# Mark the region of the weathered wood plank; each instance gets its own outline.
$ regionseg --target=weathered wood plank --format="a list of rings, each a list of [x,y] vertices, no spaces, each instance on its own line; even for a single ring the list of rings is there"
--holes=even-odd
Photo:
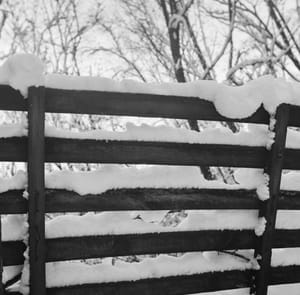
[[[211,189],[172,189],[135,188],[131,189],[123,189],[109,190],[101,194],[94,195],[90,194],[82,196],[73,191],[46,189],[45,193],[46,197],[46,213],[73,212],[104,211],[137,210],[159,210],[210,209],[258,209],[259,205],[255,190],[233,190]],[[22,197],[23,190],[12,190],[0,194],[0,214],[22,214],[28,212],[28,207],[27,200]],[[300,192],[294,191],[281,191],[278,203],[278,209],[289,210],[300,210]]]
[[[46,212],[74,212],[97,211],[134,210],[173,210],[196,209],[258,209],[258,201],[255,191],[239,190],[205,189],[164,189],[139,188],[135,189],[124,189],[110,190],[98,195],[88,195],[82,196],[72,191],[60,190],[46,190]],[[299,210],[300,208],[300,192],[299,194]]]
[[[291,265],[289,266],[285,266],[273,267],[271,268],[270,281],[270,285],[288,284],[293,283],[300,283],[300,266],[298,265]]]
[[[199,166],[200,165],[223,166],[260,168],[264,166],[267,151],[262,147],[253,147],[228,145],[173,143],[167,142],[117,141],[87,140],[52,138],[46,138],[46,162],[103,163],[120,163],[143,164],[189,165]],[[27,161],[26,150],[27,138],[7,138],[5,139],[0,139],[0,161]]]
[[[141,94],[92,91],[65,90],[49,88],[46,88],[46,111],[60,113],[78,113],[112,115],[122,115],[152,117],[160,117],[189,119],[200,120],[228,121],[269,124],[269,115],[262,107],[254,114],[250,117],[245,119],[232,119],[226,118],[217,113],[213,104],[208,101],[202,100],[195,97],[187,97],[159,95]],[[7,85],[0,85],[0,110],[27,111],[27,102],[18,91]],[[290,106],[290,113],[289,126],[300,127],[300,106]],[[149,106],[146,109],[145,105]]]
[[[251,271],[240,271],[234,270],[230,271],[208,273],[204,273],[196,275],[168,277],[157,279],[147,279],[130,282],[122,282],[98,284],[89,284],[47,289],[47,294],[52,295],[78,295],[101,294],[109,295],[120,294],[141,295],[139,294],[152,295],[183,295],[188,293],[209,292],[230,289],[245,288],[250,286]],[[300,283],[300,266],[285,266],[283,267],[276,267],[271,269],[270,280],[270,284],[273,285],[293,283]]]
[[[287,248],[300,247],[300,229],[275,229],[273,235],[272,248]]]
[[[11,87],[7,85],[1,85],[0,83],[0,110],[17,111],[23,111],[27,110],[27,102],[18,90],[16,90]]]
[[[46,210],[48,213],[61,212],[76,212],[99,211],[141,210],[175,210],[196,209],[200,210],[211,209],[259,209],[259,202],[255,190],[233,190],[211,189],[162,189],[138,188],[136,189],[122,189],[110,190],[98,195],[86,195],[82,196],[72,191],[60,190],[46,190]],[[278,209],[293,210],[300,210],[300,192],[290,191],[281,191],[278,205]]]
[[[171,96],[150,94],[113,92],[78,90],[67,90],[50,88],[46,88],[46,104],[45,108],[47,112],[62,113],[96,114],[103,115],[135,116],[150,117],[157,117],[200,120],[229,121],[261,123],[267,124],[269,120],[269,115],[262,107],[254,114],[251,117],[243,119],[231,119],[220,116],[211,102],[195,97]],[[18,91],[7,85],[0,85],[0,110],[27,111],[27,102]]]
[[[296,127],[300,127],[300,106],[290,105],[289,106],[290,109],[289,114],[289,121],[288,125],[291,126]]]
[[[189,165],[197,166],[200,165],[223,166],[242,167],[251,167],[256,168],[264,166],[267,152],[263,147],[254,147],[227,145],[199,144],[174,143],[164,142],[153,142],[111,141],[105,141],[47,138],[46,141],[46,162],[57,162],[114,163],[143,164]]]
[[[1,214],[0,217],[0,295],[3,295],[4,291],[3,293],[3,283],[2,285],[3,277],[3,257],[2,240],[2,231],[1,218]]]
[[[280,195],[278,201],[278,206],[277,208],[281,210],[300,210],[300,191],[282,191],[284,190],[280,191]]]
[[[26,248],[25,244],[21,241],[4,241],[6,242],[2,242],[3,258],[3,264],[4,266],[17,265],[22,265],[24,261],[24,257],[23,254]]]
[[[153,94],[129,93],[77,90],[64,90],[60,89],[46,88],[46,110],[50,112],[54,112],[77,113],[128,116],[156,117],[201,120],[226,121],[234,121],[233,119],[229,119],[222,116],[217,112],[214,106],[211,102],[195,97],[170,96]],[[269,114],[261,107],[252,117],[241,120],[236,118],[236,121],[262,123],[268,124],[269,118]]]
[[[44,107],[45,103],[44,91],[44,87],[29,87],[28,108],[28,191],[29,195],[28,208],[29,234],[29,252],[30,274],[29,282],[30,286],[30,294],[35,295],[46,295],[45,276],[45,220],[44,215],[45,211],[44,174],[44,153],[45,149],[44,134],[44,129],[45,111]]]
[[[47,241],[47,261],[52,261],[93,258],[102,257],[121,256],[147,254],[186,252],[218,250],[247,249],[254,247],[255,235],[253,231],[249,230],[242,231],[226,230],[222,231],[214,230],[204,230],[202,231],[172,232],[160,233],[131,234],[99,236],[78,237],[49,239]]]
[[[84,140],[52,138],[46,138],[47,151],[46,158],[46,162],[84,162],[95,163],[99,162],[106,163],[158,164],[179,165],[200,165],[263,168],[267,157],[267,151],[262,147],[237,146],[233,145],[196,144],[155,142],[117,141],[106,141]],[[27,161],[27,138],[10,138],[0,139],[0,161],[18,161],[23,162]],[[292,149],[286,149],[283,169],[300,170],[300,150]]]
[[[47,261],[53,261],[68,260],[118,256],[180,252],[234,250],[235,249],[254,249],[256,237],[253,230],[202,230],[200,231],[170,232],[154,233],[132,234],[94,236],[76,237],[49,239],[47,241]],[[274,248],[296,247],[300,247],[300,230],[275,230]]]
[[[289,117],[289,105],[283,104],[277,108],[275,119],[276,119],[275,131],[275,137],[269,157],[269,161],[265,169],[269,176],[269,190],[270,198],[261,202],[259,213],[260,216],[266,220],[265,230],[262,236],[258,238],[258,244],[255,250],[255,256],[258,260],[261,269],[256,273],[255,280],[255,284],[253,288],[256,295],[267,295],[268,291],[269,279],[271,266],[272,246],[273,241],[277,210],[279,196],[280,194],[280,189],[281,177],[283,166],[287,129]]]
[[[285,152],[285,155],[283,161],[283,169],[298,170],[300,169],[300,149],[290,149],[286,148],[284,154]]]
[[[0,161],[9,161],[22,162],[26,162],[27,160],[27,153],[28,155],[27,148],[27,138],[23,137],[13,137],[9,138],[0,138]]]
[[[157,233],[140,235],[126,235],[106,236],[86,237],[68,238],[50,239],[46,240],[47,248],[47,260],[50,261],[87,258],[104,257],[116,255],[143,254],[150,252],[157,253],[165,247],[165,251],[175,252],[180,249],[180,253],[185,249],[191,251],[201,251],[198,249],[210,250],[214,249],[247,248],[253,248],[254,244],[254,237],[252,231],[231,231],[229,230],[224,232],[211,230],[211,231],[188,232],[187,234],[174,232],[161,234]],[[25,244],[21,241],[8,241],[2,242],[3,250],[3,265],[6,266],[23,264],[24,258],[23,254],[26,248]],[[295,247],[299,247],[300,243],[300,230],[276,230],[273,246],[274,248]],[[187,241],[179,241],[180,245],[175,245],[171,242],[179,239],[186,235]],[[143,240],[144,236],[149,241],[154,241],[155,245],[148,245]],[[194,236],[197,244],[193,245],[191,240]],[[123,245],[120,243],[125,243],[125,248],[122,249]],[[229,234],[228,238],[225,233]],[[224,243],[225,247],[221,247]],[[201,242],[200,238],[204,239]],[[141,248],[144,244],[144,249]],[[244,240],[237,240],[242,238]]]
[[[20,214],[27,213],[28,211],[28,202],[23,196],[23,194],[24,190],[11,190],[6,192],[0,193],[0,214]]]
[[[146,279],[134,281],[129,281],[98,284],[90,284],[56,288],[51,288],[47,289],[47,295],[85,295],[94,294],[117,295],[115,294],[130,295],[181,295],[202,292],[209,292],[222,290],[248,287],[250,283],[250,271],[243,271],[233,270],[231,271],[205,273],[193,275],[167,277],[156,279]]]

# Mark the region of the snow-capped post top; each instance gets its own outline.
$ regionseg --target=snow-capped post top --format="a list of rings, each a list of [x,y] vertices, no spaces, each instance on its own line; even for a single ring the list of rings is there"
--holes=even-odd
[[[44,66],[40,59],[34,55],[30,54],[16,54],[9,57],[3,64],[0,68],[0,84],[7,84],[15,89],[19,90],[24,97],[27,97],[28,93],[28,88],[31,86],[39,86],[44,85],[44,76],[43,74],[44,70]]]

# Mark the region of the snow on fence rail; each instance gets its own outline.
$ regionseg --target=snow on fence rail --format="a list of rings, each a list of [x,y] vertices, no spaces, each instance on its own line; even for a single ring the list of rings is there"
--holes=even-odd
[[[269,124],[269,114],[261,107],[251,117],[237,120],[225,118],[217,113],[213,103],[195,98],[162,95],[54,89],[45,87],[30,88],[28,101],[24,99],[19,93],[8,86],[0,85],[0,110],[29,111],[29,135],[24,137],[0,138],[0,161],[28,161],[28,182],[29,202],[22,197],[23,190],[9,190],[0,194],[0,214],[12,214],[29,213],[30,279],[31,294],[69,294],[182,294],[223,290],[254,286],[257,295],[266,294],[266,286],[288,283],[300,283],[300,264],[290,265],[272,264],[270,255],[272,248],[300,247],[300,228],[275,228],[276,209],[289,210],[300,210],[300,192],[295,191],[279,190],[282,169],[300,170],[300,149],[284,149],[287,126],[300,127],[300,107],[285,105],[279,106],[276,117],[275,141],[270,152],[265,147],[234,145],[119,140],[102,140],[44,137],[44,112],[52,112],[172,118],[223,121],[231,121],[264,124]],[[44,181],[44,162],[70,162],[132,164],[152,164],[186,166],[204,165],[255,168],[265,168],[270,176],[270,199],[262,202],[254,189],[190,188],[123,188],[82,196],[73,191],[45,188]],[[209,229],[136,233],[106,234],[87,236],[72,236],[45,238],[44,214],[59,212],[115,211],[130,210],[177,210],[181,209],[258,209],[267,221],[265,232],[260,238],[256,236],[253,229]],[[192,262],[197,256],[185,256],[181,258],[163,258],[145,263],[147,271],[139,265],[111,266],[103,265],[91,267],[74,264],[50,264],[58,261],[105,257],[146,254],[223,250],[253,249],[262,256],[258,261],[261,269],[255,269],[255,261],[245,262],[227,262],[218,266],[209,263],[203,268],[199,257],[199,264],[186,268],[187,261]],[[3,266],[23,264],[23,253],[26,248],[22,241],[3,241],[2,246]],[[171,262],[172,270],[162,267],[164,261]],[[83,271],[91,275],[80,276]],[[47,265],[47,282],[45,271],[46,261]],[[132,276],[125,275],[135,270]],[[78,270],[77,274],[69,269]]]

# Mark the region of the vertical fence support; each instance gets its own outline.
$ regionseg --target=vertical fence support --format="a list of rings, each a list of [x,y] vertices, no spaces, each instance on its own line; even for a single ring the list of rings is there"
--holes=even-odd
[[[4,293],[2,280],[3,278],[3,258],[2,241],[2,232],[1,215],[0,216],[0,295],[3,295]]]
[[[45,108],[44,110],[45,100],[44,94],[45,92],[44,87],[29,87],[28,108],[28,174],[29,212],[29,252],[30,274],[29,285],[30,283],[30,295],[46,295],[45,276],[45,204],[44,181],[44,126]]]
[[[259,262],[260,268],[255,275],[254,285],[251,291],[251,294],[260,295],[266,295],[268,290],[269,279],[271,266],[272,246],[273,235],[275,227],[277,210],[277,205],[280,192],[280,188],[281,178],[284,156],[286,137],[289,118],[289,105],[283,104],[277,108],[275,119],[276,119],[275,130],[275,137],[265,171],[269,176],[269,189],[270,197],[267,201],[262,201],[260,207],[259,216],[266,218],[266,226],[263,235],[257,239],[257,244],[255,256]]]

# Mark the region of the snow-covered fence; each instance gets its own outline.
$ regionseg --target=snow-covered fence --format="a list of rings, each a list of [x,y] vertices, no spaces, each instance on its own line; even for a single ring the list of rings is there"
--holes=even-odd
[[[286,265],[276,265],[270,268],[271,248],[300,247],[300,230],[288,228],[274,230],[276,210],[300,210],[300,193],[292,191],[279,191],[281,169],[300,170],[300,149],[284,148],[287,126],[300,127],[300,108],[282,104],[278,109],[276,118],[275,141],[270,152],[263,146],[204,143],[185,143],[156,141],[106,140],[44,137],[43,112],[92,114],[172,118],[269,124],[269,114],[261,107],[251,117],[237,120],[223,117],[217,113],[212,103],[198,98],[159,95],[44,88],[31,88],[28,100],[24,100],[20,94],[8,86],[0,86],[0,110],[29,111],[29,137],[0,138],[0,161],[23,161],[29,163],[28,178],[29,206],[21,190],[9,190],[0,195],[0,214],[12,214],[29,213],[30,279],[31,294],[45,294],[47,284],[47,294],[184,294],[254,286],[257,295],[265,294],[268,285],[300,282],[300,266],[291,262]],[[89,194],[83,197],[75,192],[58,189],[44,189],[43,161],[50,162],[152,164],[188,166],[204,165],[255,168],[264,168],[270,177],[270,200],[258,200],[256,190],[221,188],[132,188],[116,189],[97,194]],[[253,229],[207,229],[172,231],[167,229],[140,233],[125,233],[55,237],[44,239],[44,213],[67,212],[139,210],[177,210],[181,209],[258,209],[267,222],[263,236],[256,236]],[[105,266],[100,270],[97,277],[85,268],[77,267],[75,263],[61,268],[52,265],[47,269],[49,281],[45,282],[45,263],[50,262],[131,255],[221,250],[256,249],[259,270],[254,259],[249,263],[229,263],[201,266],[202,260],[190,260],[189,264],[178,258],[164,258],[173,268],[153,271],[157,276],[150,273],[154,266],[150,263],[148,272],[139,265],[133,273],[134,267],[124,272]],[[20,241],[4,241],[2,245],[3,266],[22,264],[25,245]],[[73,268],[86,274],[69,278]],[[58,285],[55,275],[59,278],[66,276]]]

